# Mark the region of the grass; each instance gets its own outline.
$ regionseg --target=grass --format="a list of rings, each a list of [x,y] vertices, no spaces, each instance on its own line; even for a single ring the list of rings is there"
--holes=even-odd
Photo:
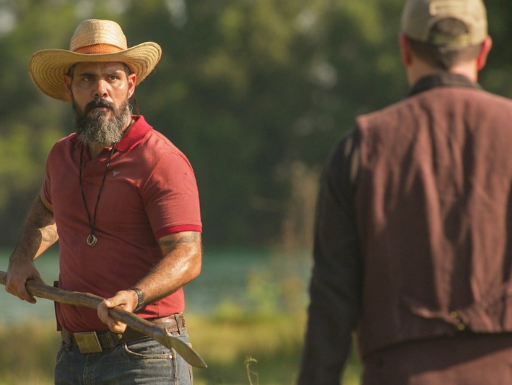
[[[300,317],[295,317],[283,315],[247,314],[233,314],[217,315],[206,320],[194,317],[188,322],[192,342],[209,366],[208,370],[198,370],[194,371],[195,385],[218,384],[232,385],[239,384],[249,384],[245,362],[249,356],[258,362],[250,362],[250,370],[258,374],[259,383],[268,385],[287,384],[293,384],[296,379],[302,341],[304,319]],[[205,324],[211,325],[205,328]]]
[[[27,321],[21,324],[11,325],[4,324],[0,326],[0,366],[0,385],[42,385],[53,384],[53,368],[56,354],[60,344],[60,339],[53,324],[43,324]]]
[[[291,385],[295,383],[298,372],[305,321],[304,314],[289,314],[247,313],[227,305],[212,316],[187,315],[187,325],[194,348],[208,364],[208,369],[194,369],[194,385],[248,385],[252,384],[271,385]],[[19,324],[0,325],[0,385],[53,385],[53,372],[54,358],[61,340],[53,324],[43,324],[27,321]],[[346,371],[343,385],[359,385],[359,368],[357,363],[351,362]],[[252,372],[250,380],[248,372]]]

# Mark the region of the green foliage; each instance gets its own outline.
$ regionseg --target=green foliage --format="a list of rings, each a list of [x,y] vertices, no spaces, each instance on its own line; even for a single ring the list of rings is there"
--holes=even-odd
[[[12,244],[23,217],[43,179],[45,155],[55,140],[73,131],[69,105],[50,100],[36,89],[26,71],[32,54],[42,48],[68,48],[70,37],[80,20],[91,17],[112,19],[121,22],[130,46],[149,40],[158,42],[163,47],[163,56],[154,73],[138,87],[136,94],[142,112],[153,126],[174,141],[189,157],[194,167],[200,188],[205,242],[212,244],[274,244],[282,241],[284,222],[289,219],[291,196],[300,183],[293,179],[291,170],[298,161],[307,169],[316,170],[323,164],[334,143],[352,127],[356,115],[380,108],[403,97],[407,88],[397,46],[402,0],[199,0],[192,2],[180,0],[121,1],[117,0],[83,0],[79,1],[33,0],[14,1],[2,0],[0,4],[0,138],[0,229],[5,236],[0,241],[4,245]],[[511,62],[507,42],[511,26],[512,4],[489,3],[490,30],[496,45],[482,74],[482,84],[489,90],[512,97]]]

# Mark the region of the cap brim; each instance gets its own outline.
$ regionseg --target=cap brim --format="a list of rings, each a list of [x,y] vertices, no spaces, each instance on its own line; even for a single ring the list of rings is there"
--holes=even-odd
[[[161,57],[161,48],[157,43],[151,42],[146,42],[119,52],[106,54],[82,54],[73,52],[68,50],[54,49],[43,50],[35,53],[30,60],[29,69],[30,75],[34,83],[39,90],[45,94],[55,99],[65,102],[72,102],[66,93],[63,79],[70,67],[77,63],[84,62],[121,62],[126,63],[137,76],[136,84],[138,84],[143,80],[151,73]]]

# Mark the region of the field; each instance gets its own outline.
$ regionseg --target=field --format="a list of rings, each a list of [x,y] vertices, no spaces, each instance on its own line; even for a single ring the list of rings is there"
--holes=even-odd
[[[227,308],[215,315],[206,318],[191,315],[187,316],[187,324],[194,348],[208,364],[208,369],[194,369],[194,384],[200,385],[291,385],[295,383],[297,375],[305,321],[304,316],[287,314],[250,314]],[[55,354],[60,343],[59,335],[55,331],[53,323],[40,324],[26,320],[22,323],[0,325],[0,385],[53,385],[53,368]],[[359,385],[357,364],[350,363],[345,374],[344,385]],[[247,372],[252,372],[250,380]]]

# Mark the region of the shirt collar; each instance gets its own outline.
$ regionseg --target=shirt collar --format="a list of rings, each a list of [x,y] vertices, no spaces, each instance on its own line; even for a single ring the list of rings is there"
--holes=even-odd
[[[137,145],[142,142],[149,132],[154,129],[147,123],[142,115],[135,116],[135,115],[131,117],[134,121],[134,123],[122,139],[116,146],[116,150],[125,152],[129,151]],[[77,145],[81,143],[79,139],[77,133],[72,134],[70,139]]]
[[[135,122],[120,142],[116,145],[116,149],[119,151],[127,152],[143,141],[149,132],[154,129],[147,123],[142,115],[137,116],[132,116],[132,118]]]
[[[446,72],[436,73],[421,78],[412,86],[406,96],[409,97],[434,88],[441,87],[463,87],[477,89],[482,89],[479,84],[471,81],[470,79],[463,75]]]

